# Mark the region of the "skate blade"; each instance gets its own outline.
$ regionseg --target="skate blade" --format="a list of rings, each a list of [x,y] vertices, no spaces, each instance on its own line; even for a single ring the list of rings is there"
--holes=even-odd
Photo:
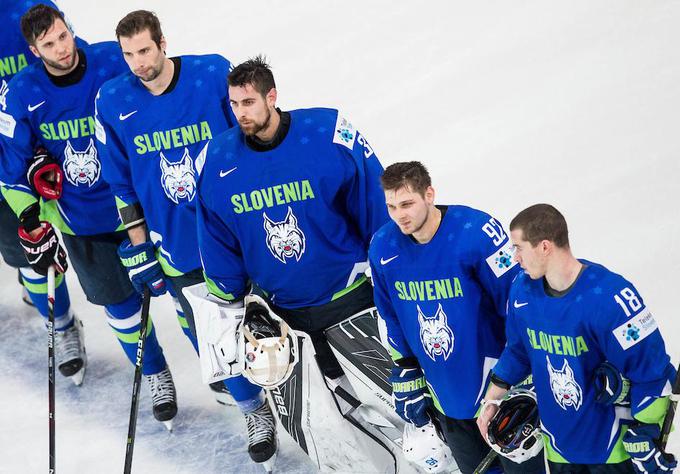
[[[224,393],[220,393],[214,392],[216,402],[221,405],[226,407],[235,406],[237,405],[236,402],[232,396]]]
[[[83,382],[85,374],[85,367],[84,365],[81,369],[72,376],[68,378],[77,386],[81,386]]]
[[[266,461],[259,463],[263,468],[266,473],[271,473],[273,472],[276,459],[278,452],[278,447],[277,445],[277,450],[271,458]]]
[[[164,426],[165,426],[168,431],[172,432],[173,426],[173,420],[167,420],[169,421],[164,421],[162,422]]]

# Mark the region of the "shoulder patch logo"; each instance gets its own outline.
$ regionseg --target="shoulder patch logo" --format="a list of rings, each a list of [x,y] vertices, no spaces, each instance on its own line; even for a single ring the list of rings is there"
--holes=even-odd
[[[424,349],[428,356],[435,362],[437,356],[443,356],[446,361],[453,350],[455,337],[447,322],[447,316],[444,312],[440,302],[434,317],[429,318],[425,316],[417,304],[418,320],[420,327],[420,339]]]
[[[646,338],[656,330],[658,326],[650,311],[648,310],[640,313],[636,316],[628,320],[613,330],[613,334],[621,346],[623,350],[627,350]]]
[[[344,146],[351,150],[353,149],[357,136],[357,132],[353,125],[346,119],[341,116],[338,111],[333,140],[333,143],[339,144]]]
[[[548,355],[546,355],[548,374],[549,372],[550,387],[555,400],[560,407],[566,411],[568,407],[573,407],[575,411],[578,411],[582,404],[582,390],[580,386],[575,380],[574,373],[565,357],[561,370],[555,369],[552,365]]]
[[[266,245],[274,257],[283,263],[287,263],[286,259],[295,258],[298,262],[304,253],[306,237],[298,225],[298,220],[289,205],[285,220],[277,222],[273,221],[263,211],[263,217],[264,221],[263,226],[266,232]]]
[[[87,187],[91,187],[99,180],[101,169],[101,164],[98,158],[94,140],[90,138],[88,146],[85,151],[79,151],[74,149],[69,140],[67,140],[66,147],[64,151],[64,159],[63,166],[67,180],[74,186],[86,185]]]
[[[167,197],[176,204],[180,204],[180,201],[189,202],[194,199],[196,192],[196,178],[197,174],[194,168],[194,162],[185,146],[182,158],[179,162],[170,162],[161,151],[160,153],[161,183]],[[197,167],[203,165],[207,151],[207,143],[201,151],[195,161]]]

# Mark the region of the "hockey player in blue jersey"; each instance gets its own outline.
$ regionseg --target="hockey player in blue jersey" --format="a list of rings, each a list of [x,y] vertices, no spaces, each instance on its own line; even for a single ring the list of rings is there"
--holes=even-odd
[[[501,224],[487,213],[461,205],[434,205],[435,194],[429,174],[420,161],[391,164],[380,177],[391,221],[377,231],[371,243],[369,254],[376,306],[386,323],[388,340],[396,366],[392,372],[393,395],[397,411],[406,421],[419,427],[428,425],[433,415],[437,417],[454,458],[463,473],[472,473],[489,449],[476,428],[475,419],[489,375],[504,346],[504,326],[505,304],[511,281],[520,269],[511,261],[509,240]],[[503,471],[510,473],[543,472],[543,459],[539,456],[521,465],[503,459]]]
[[[661,425],[668,406],[668,396],[675,373],[656,322],[633,284],[599,264],[574,257],[570,248],[566,221],[558,210],[547,204],[536,204],[519,213],[510,223],[511,237],[515,250],[514,258],[524,270],[513,283],[508,300],[507,345],[493,371],[492,383],[485,397],[489,401],[502,398],[509,386],[532,374],[551,473],[588,473],[609,474],[641,472],[670,473],[677,464],[672,455],[661,452],[657,444]],[[484,436],[496,406],[490,402],[477,420]]]
[[[38,3],[56,6],[48,1],[40,2],[36,0],[24,2],[18,2],[14,0],[0,0],[0,22],[3,26],[0,36],[0,123],[6,108],[6,95],[9,90],[7,84],[14,75],[27,66],[40,60],[31,51],[22,35],[20,25],[20,18],[29,8]],[[35,306],[42,315],[47,317],[47,292],[46,277],[35,272],[30,268],[18,239],[19,220],[5,199],[0,194],[0,253],[7,264],[19,270],[19,281],[24,285],[24,301]],[[70,310],[69,296],[65,280],[60,279],[60,283],[56,290],[56,314],[58,319]],[[4,193],[8,191],[0,186],[0,191]],[[87,43],[78,39],[83,45]]]
[[[65,255],[52,225],[60,229],[72,263],[88,300],[105,308],[109,323],[131,362],[135,363],[141,302],[117,256],[117,246],[124,238],[111,190],[101,177],[101,166],[95,145],[94,99],[101,83],[127,70],[117,45],[113,42],[99,43],[78,48],[60,12],[48,6],[36,5],[21,18],[22,32],[34,53],[40,57],[41,62],[26,68],[16,75],[8,85],[6,120],[2,129],[2,146],[1,179],[10,185],[6,197],[20,219],[19,238],[34,270],[44,275],[50,265],[55,265],[62,280],[66,265]],[[151,390],[154,415],[161,421],[169,423],[177,411],[173,381],[151,323],[143,372]],[[57,340],[64,338],[63,347],[79,355],[60,369],[63,374],[72,376],[80,383],[86,366],[86,356],[83,344],[82,323],[68,312],[56,320]]]
[[[228,76],[230,104],[239,125],[214,138],[210,144],[198,187],[198,242],[210,293],[226,301],[239,300],[249,293],[251,281],[265,292],[274,311],[294,329],[303,331],[311,336],[321,370],[328,379],[340,378],[343,373],[325,338],[323,330],[373,305],[371,287],[365,276],[368,245],[373,232],[388,219],[378,181],[382,168],[367,139],[335,110],[322,108],[282,111],[276,108],[277,92],[272,72],[264,60],[258,56],[236,67]]]
[[[209,140],[235,124],[229,110],[225,77],[231,65],[221,55],[188,55],[170,58],[165,55],[166,43],[158,18],[151,12],[140,10],[129,13],[117,24],[116,35],[130,71],[103,85],[97,100],[98,148],[101,152],[104,177],[110,184],[117,202],[121,218],[129,237],[120,246],[119,253],[137,287],[149,286],[155,296],[161,295],[169,288],[183,315],[185,330],[190,334],[195,350],[196,344],[193,312],[182,292],[182,288],[204,282],[196,238],[196,182],[204,163]],[[267,442],[276,432],[272,413],[261,389],[240,376],[210,386],[221,394],[225,384],[246,418],[249,437],[249,453],[256,462],[266,461],[274,454],[276,446]]]

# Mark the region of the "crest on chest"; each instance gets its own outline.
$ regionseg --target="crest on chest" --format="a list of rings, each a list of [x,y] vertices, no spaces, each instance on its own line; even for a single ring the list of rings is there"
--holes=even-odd
[[[420,328],[420,340],[425,351],[432,360],[436,360],[437,357],[443,357],[446,361],[452,352],[455,338],[453,332],[448,325],[447,317],[440,303],[434,317],[426,317],[417,304],[418,320]]]
[[[285,264],[288,259],[295,258],[297,262],[300,260],[305,251],[305,235],[298,225],[298,220],[289,205],[285,219],[282,221],[273,221],[263,211],[263,226],[266,232],[266,244],[269,250],[275,258]]]
[[[83,151],[76,150],[67,139],[64,155],[63,167],[67,180],[75,186],[85,186],[90,187],[98,181],[101,171],[101,166],[93,140],[91,137],[87,148]]]

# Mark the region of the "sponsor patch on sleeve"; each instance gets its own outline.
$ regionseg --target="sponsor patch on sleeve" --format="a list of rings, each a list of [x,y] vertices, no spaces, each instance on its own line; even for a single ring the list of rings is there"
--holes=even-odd
[[[340,144],[352,151],[357,137],[357,132],[353,125],[346,119],[341,116],[339,111],[336,122],[333,140],[333,143]]]
[[[16,121],[13,116],[3,112],[0,112],[0,133],[10,138],[14,138],[14,133],[16,125]]]
[[[497,277],[500,277],[518,263],[513,260],[513,246],[511,241],[508,241],[505,246],[500,248],[486,259],[487,263]]]
[[[626,350],[643,340],[657,329],[658,326],[650,311],[644,308],[638,315],[628,320],[624,323],[616,328],[612,331],[615,337],[623,349]]]

